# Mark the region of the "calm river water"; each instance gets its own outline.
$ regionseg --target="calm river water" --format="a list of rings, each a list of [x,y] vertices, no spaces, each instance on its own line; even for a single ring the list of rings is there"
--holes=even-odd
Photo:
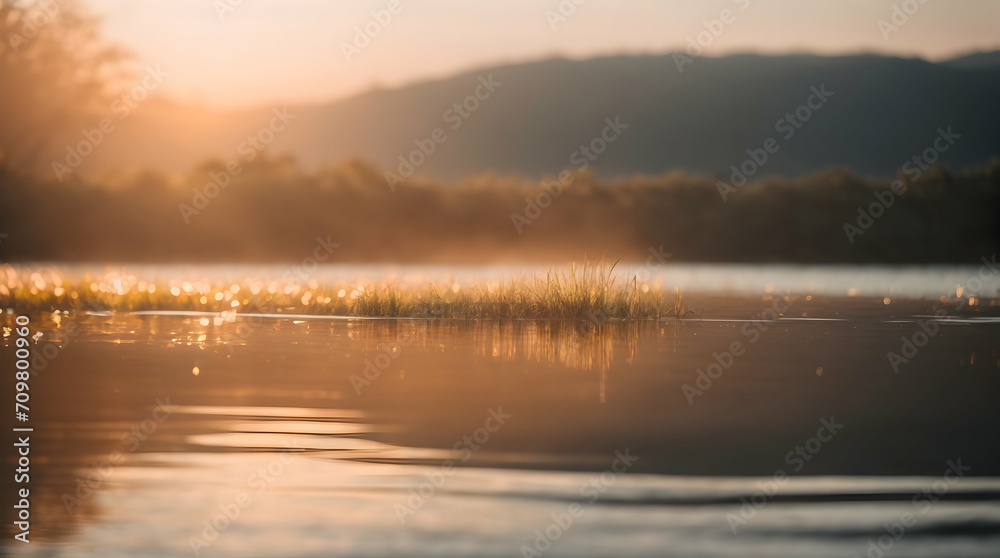
[[[968,279],[978,268],[883,269],[689,266],[657,274],[667,285],[679,284],[695,314],[682,321],[580,324],[571,322],[366,319],[288,316],[218,320],[198,313],[32,313],[36,373],[31,382],[30,545],[13,541],[13,454],[5,449],[4,552],[10,556],[123,557],[223,556],[262,557],[724,556],[799,557],[904,556],[995,557],[1000,553],[1000,326],[996,279],[977,289],[978,304],[968,305]],[[131,268],[144,275],[269,273],[266,268]],[[458,282],[493,270],[394,270],[403,281],[413,274],[453,273]],[[12,372],[15,360],[10,309],[5,309],[4,369]],[[351,267],[350,274],[386,275],[387,269]],[[348,268],[325,268],[323,274],[346,274]],[[19,425],[5,415],[4,432]]]

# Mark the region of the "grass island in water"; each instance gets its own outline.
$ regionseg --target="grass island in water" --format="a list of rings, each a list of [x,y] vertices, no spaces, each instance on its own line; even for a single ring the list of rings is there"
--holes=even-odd
[[[666,293],[659,283],[649,284],[632,275],[621,281],[614,274],[615,263],[600,261],[549,269],[543,276],[498,278],[494,281],[463,286],[455,282],[427,282],[422,288],[391,281],[338,281],[331,284],[290,274],[278,279],[245,279],[235,282],[208,279],[194,280],[148,280],[129,273],[117,271],[66,278],[59,269],[6,267],[0,277],[0,306],[41,311],[71,310],[95,312],[115,311],[196,311],[227,313],[289,313],[342,316],[483,319],[584,319],[597,316],[603,319],[633,319],[682,318],[689,312],[678,290]]]

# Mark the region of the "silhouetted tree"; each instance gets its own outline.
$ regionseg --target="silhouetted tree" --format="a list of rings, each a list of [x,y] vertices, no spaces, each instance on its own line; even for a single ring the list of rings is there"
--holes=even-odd
[[[124,63],[129,57],[120,47],[106,44],[100,37],[97,18],[87,14],[76,0],[45,0],[26,2],[0,0],[0,133],[0,164],[24,170],[41,170],[57,154],[93,113],[109,103],[112,93],[128,71]]]

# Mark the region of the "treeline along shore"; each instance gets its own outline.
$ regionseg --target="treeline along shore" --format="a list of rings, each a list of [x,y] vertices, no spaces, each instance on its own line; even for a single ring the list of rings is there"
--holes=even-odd
[[[609,180],[572,172],[540,179],[486,173],[447,183],[418,175],[390,187],[383,170],[356,159],[314,172],[306,172],[288,157],[261,157],[232,172],[223,161],[209,161],[180,176],[148,171],[111,175],[79,183],[0,168],[0,254],[4,261],[125,262],[295,262],[310,254],[319,237],[339,245],[329,262],[486,263],[496,261],[560,262],[600,256],[641,261],[653,250],[666,251],[678,262],[926,263],[973,262],[996,252],[1000,228],[1000,161],[961,171],[935,166],[915,178],[902,171],[897,180],[870,179],[837,168],[798,178],[767,177],[735,188],[722,176],[699,176],[678,171],[658,176],[637,175]]]

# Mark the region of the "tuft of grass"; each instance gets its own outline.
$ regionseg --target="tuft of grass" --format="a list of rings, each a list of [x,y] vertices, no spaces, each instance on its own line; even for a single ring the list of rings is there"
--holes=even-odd
[[[623,282],[617,281],[614,271],[616,264],[602,260],[562,269],[551,268],[543,277],[534,276],[526,279],[502,278],[486,287],[475,283],[472,288],[455,292],[443,291],[431,283],[422,292],[405,294],[389,285],[377,290],[365,291],[350,309],[350,315],[371,317],[390,316],[495,319],[597,319],[646,319],[667,317],[681,318],[690,313],[678,290],[671,301],[660,291],[639,284],[635,275]]]
[[[619,281],[614,272],[618,262],[601,260],[548,270],[543,276],[501,277],[484,285],[477,283],[467,286],[430,282],[421,289],[390,282],[364,283],[342,281],[333,285],[321,285],[314,280],[303,284],[291,279],[264,281],[248,278],[240,282],[203,280],[191,282],[176,280],[147,283],[134,276],[115,273],[96,278],[88,275],[72,280],[61,277],[57,270],[6,269],[6,284],[0,272],[0,307],[45,311],[62,310],[103,311],[178,310],[217,312],[299,313],[364,317],[399,317],[515,320],[528,319],[591,320],[595,321],[670,318],[681,319],[690,313],[678,289],[671,295],[641,282],[634,276]]]

